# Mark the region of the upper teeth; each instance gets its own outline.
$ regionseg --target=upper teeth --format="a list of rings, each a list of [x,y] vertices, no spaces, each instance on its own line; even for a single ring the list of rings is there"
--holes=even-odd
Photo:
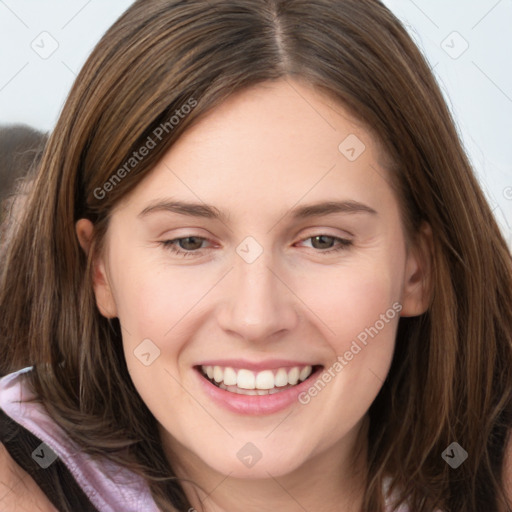
[[[242,389],[254,389],[267,390],[276,387],[281,387],[289,385],[295,385],[300,381],[305,380],[312,372],[312,366],[285,368],[281,368],[273,370],[266,370],[259,372],[255,372],[245,369],[235,369],[231,367],[209,366],[202,366],[201,369],[208,377],[218,383],[223,382],[225,386],[235,385]]]

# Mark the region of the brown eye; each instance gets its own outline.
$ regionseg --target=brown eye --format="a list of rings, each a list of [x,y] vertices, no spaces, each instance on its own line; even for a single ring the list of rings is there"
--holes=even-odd
[[[179,239],[177,239],[178,244],[182,249],[187,250],[197,250],[201,248],[201,246],[203,239],[199,237],[191,236],[192,237],[187,237]]]
[[[312,242],[312,246],[317,249],[328,249],[332,248],[332,246],[335,240],[335,237],[330,236],[326,235],[320,235],[312,237],[311,238]]]
[[[189,236],[160,242],[163,247],[168,250],[180,256],[188,257],[189,256],[196,256],[200,254],[202,249],[201,245],[206,239],[201,237],[195,236]]]
[[[312,236],[305,239],[302,241],[307,241],[311,240],[311,247],[321,253],[330,253],[348,249],[353,243],[352,240],[342,238],[323,234],[319,234],[321,235]]]

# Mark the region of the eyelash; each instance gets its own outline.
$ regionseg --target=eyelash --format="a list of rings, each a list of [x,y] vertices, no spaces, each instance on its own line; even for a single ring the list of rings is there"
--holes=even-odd
[[[185,250],[177,248],[177,242],[189,238],[195,238],[201,240],[207,240],[204,237],[192,236],[177,238],[160,242],[164,248],[177,255],[184,257],[189,257],[199,255],[201,250]],[[339,245],[334,248],[323,250],[317,250],[320,254],[334,253],[346,250],[354,244],[351,240],[324,234],[320,234],[305,238],[301,241],[309,240],[313,238],[324,236],[331,238],[340,242]]]

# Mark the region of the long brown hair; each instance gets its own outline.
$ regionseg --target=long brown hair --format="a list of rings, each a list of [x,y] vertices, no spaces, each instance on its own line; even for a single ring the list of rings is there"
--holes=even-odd
[[[183,132],[233,93],[263,81],[289,77],[301,80],[336,99],[369,129],[385,147],[408,235],[413,239],[423,221],[431,225],[433,236],[432,300],[428,311],[420,316],[400,319],[393,362],[384,385],[369,410],[367,485],[363,508],[370,512],[383,511],[382,481],[386,474],[416,512],[432,511],[435,507],[452,512],[506,510],[503,467],[504,449],[512,423],[512,262],[509,250],[478,185],[442,95],[427,62],[397,18],[379,0],[137,0],[99,41],[77,78],[45,150],[31,196],[2,270],[0,298],[1,374],[34,364],[31,383],[54,419],[88,452],[108,457],[144,475],[161,510],[188,510],[189,502],[162,451],[156,422],[134,388],[124,362],[120,322],[103,318],[96,307],[92,287],[91,263],[94,252],[101,251],[112,208],[143,179]],[[95,237],[88,258],[80,249],[74,229],[75,221],[84,217],[95,223]],[[468,452],[468,459],[454,471],[440,455],[454,441]],[[134,152],[146,144],[150,137],[156,144],[146,157],[126,167]],[[194,102],[186,115],[176,115]]]

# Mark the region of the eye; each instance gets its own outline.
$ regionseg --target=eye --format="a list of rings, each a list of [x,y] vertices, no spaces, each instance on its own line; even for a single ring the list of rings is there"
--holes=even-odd
[[[160,242],[163,247],[175,254],[185,257],[191,257],[200,255],[203,249],[202,244],[206,239],[202,237],[194,236],[189,236]],[[312,247],[322,254],[336,252],[348,249],[353,243],[351,240],[323,234],[319,234],[305,239],[302,241],[312,240]],[[332,246],[336,241],[339,243],[332,248]]]
[[[178,238],[172,240],[162,241],[161,244],[167,249],[174,253],[184,257],[194,256],[201,251],[199,246],[207,239],[201,237],[195,236],[190,236],[186,237]],[[184,250],[178,246],[185,246]]]
[[[326,253],[337,252],[343,250],[345,250],[353,244],[351,240],[333,236],[322,234],[312,236],[305,239],[302,241],[312,240],[312,244],[313,248],[317,249],[321,249],[320,253]],[[336,241],[338,241],[338,245],[331,249],[332,245]]]

